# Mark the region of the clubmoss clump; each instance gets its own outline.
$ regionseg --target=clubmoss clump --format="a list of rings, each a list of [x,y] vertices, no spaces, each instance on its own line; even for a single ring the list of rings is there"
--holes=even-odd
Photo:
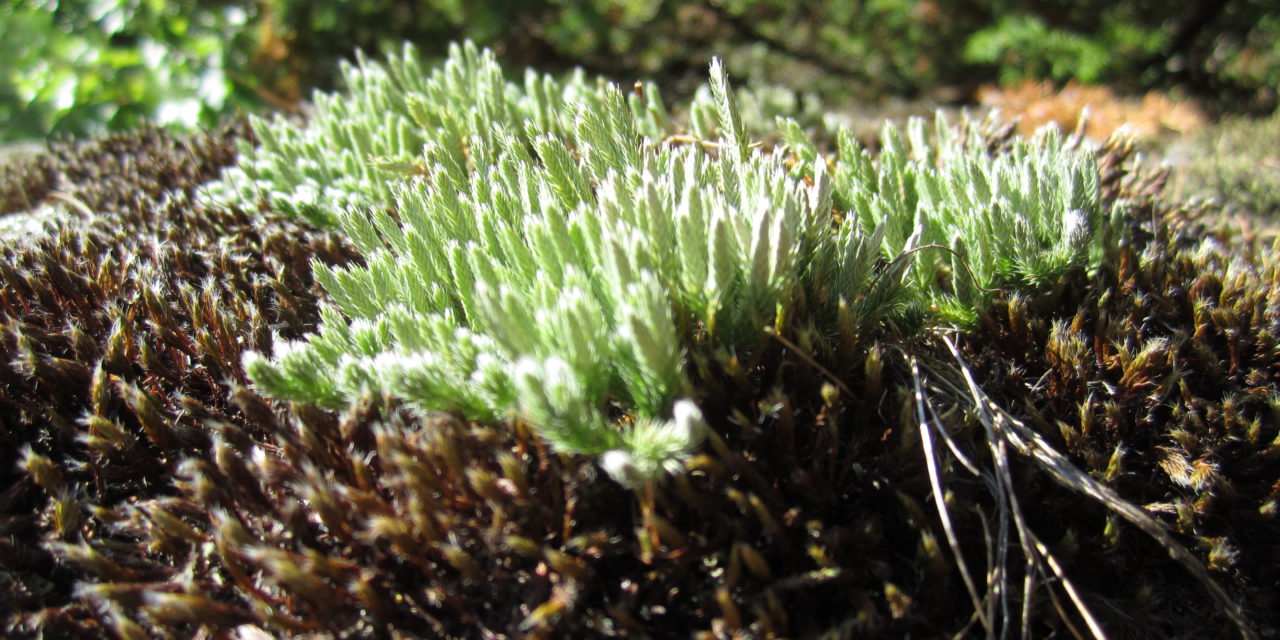
[[[250,353],[245,364],[257,386],[276,397],[340,406],[368,392],[395,394],[425,409],[456,411],[471,419],[525,418],[561,451],[597,455],[616,478],[633,485],[679,467],[700,441],[701,419],[689,378],[691,368],[751,358],[774,335],[822,355],[871,338],[896,319],[901,324],[969,323],[996,287],[1042,288],[1098,262],[1113,223],[1100,204],[1094,160],[1051,134],[991,157],[975,124],[956,134],[943,123],[930,135],[918,121],[903,135],[886,127],[883,150],[875,160],[844,132],[832,169],[792,119],[779,121],[789,150],[754,150],[721,67],[713,62],[709,101],[693,106],[694,122],[714,111],[718,141],[667,133],[659,96],[577,81],[560,88],[549,78],[528,74],[524,90],[506,81],[491,55],[467,45],[440,70],[423,77],[407,51],[384,66],[368,62],[348,69],[350,90],[320,98],[315,119],[301,130],[284,121],[258,124],[264,145],[214,190],[251,206],[260,202],[342,228],[366,257],[365,264],[343,269],[317,268],[317,277],[342,312],[327,312],[321,330],[305,341],[282,345],[270,358]],[[305,208],[278,194],[316,193],[322,174],[345,168],[352,183],[333,182],[344,194]],[[254,191],[236,190],[237,180],[251,176]]]
[[[1030,140],[1010,139],[1003,144],[985,136],[979,123],[968,121],[956,128],[939,116],[930,132],[922,119],[910,120],[905,137],[896,127],[886,124],[876,156],[860,146],[846,129],[838,131],[838,151],[833,170],[834,205],[849,221],[881,239],[880,255],[885,259],[909,263],[904,293],[907,303],[929,311],[925,316],[933,323],[968,327],[999,288],[1034,292],[1058,286],[1069,276],[1097,268],[1107,247],[1114,246],[1119,207],[1106,208],[1100,199],[1099,172],[1095,157],[1079,140],[1064,140],[1056,129],[1045,129]],[[792,120],[778,121],[797,166],[806,176],[820,157]]]
[[[209,188],[205,201],[229,204],[265,202],[274,211],[304,218],[317,225],[332,227],[349,207],[392,206],[397,196],[394,187],[414,176],[426,176],[439,160],[451,169],[450,177],[461,182],[477,163],[490,161],[481,153],[497,153],[503,144],[514,141],[531,148],[535,137],[543,136],[578,148],[573,112],[605,113],[603,81],[590,82],[580,70],[563,81],[528,70],[521,85],[509,83],[491,52],[471,45],[451,45],[448,60],[438,68],[426,70],[408,43],[403,51],[383,64],[360,57],[355,65],[344,62],[340,74],[348,90],[340,94],[316,93],[310,119],[304,126],[281,115],[270,121],[252,118],[258,139],[242,147],[242,162]],[[651,82],[624,99],[627,124],[643,135],[660,138],[669,117]]]

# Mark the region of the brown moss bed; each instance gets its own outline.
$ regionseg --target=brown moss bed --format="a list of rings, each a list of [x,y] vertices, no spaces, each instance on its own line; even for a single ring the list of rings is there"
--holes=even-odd
[[[374,396],[342,413],[266,400],[247,386],[239,354],[314,330],[324,294],[309,276],[312,259],[338,265],[358,258],[342,238],[266,211],[211,210],[192,205],[193,190],[235,159],[234,142],[251,134],[239,123],[191,138],[154,130],[59,146],[0,172],[0,201],[8,212],[58,200],[74,204],[58,229],[3,248],[0,313],[0,631],[8,637],[104,638],[927,637],[986,635],[947,533],[978,581],[989,624],[1039,637],[1089,636],[1060,578],[1027,590],[1022,544],[1001,534],[1002,503],[990,470],[1006,466],[1022,518],[1056,560],[1078,597],[1111,637],[1237,637],[1243,632],[1195,574],[1171,558],[1168,546],[1081,492],[1065,487],[1031,457],[990,448],[982,420],[960,392],[947,394],[950,339],[987,397],[1094,479],[1156,520],[1228,597],[1250,634],[1268,638],[1280,630],[1280,318],[1278,262],[1266,235],[1167,200],[1160,175],[1140,169],[1129,148],[1115,143],[1102,151],[1105,199],[1133,202],[1124,241],[1103,271],[1030,296],[1001,297],[972,332],[866,346],[833,369],[785,358],[783,341],[739,372],[701,371],[698,380],[713,433],[686,473],[638,494],[613,483],[589,459],[553,453],[525,424],[471,424],[446,414],[424,415]],[[914,393],[921,371],[949,444],[932,447],[939,468],[931,472]],[[943,490],[949,523],[941,521],[930,476]],[[1005,575],[984,578],[1006,553]]]

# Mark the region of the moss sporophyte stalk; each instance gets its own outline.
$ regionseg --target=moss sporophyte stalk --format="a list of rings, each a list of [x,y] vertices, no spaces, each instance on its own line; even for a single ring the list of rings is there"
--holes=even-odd
[[[694,104],[693,112],[713,110],[717,129],[693,144],[674,127],[655,87],[633,92],[576,75],[563,82],[527,71],[522,85],[508,82],[490,52],[458,45],[440,69],[422,70],[411,48],[381,64],[365,60],[344,69],[347,92],[317,95],[314,117],[302,128],[283,119],[253,122],[260,145],[208,192],[212,201],[249,207],[264,197],[272,208],[344,231],[363,255],[363,265],[314,265],[315,275],[334,302],[317,333],[298,341],[280,341],[272,354],[247,353],[243,364],[256,385],[275,397],[341,406],[367,392],[390,393],[427,410],[454,411],[475,420],[526,419],[559,450],[601,456],[612,476],[629,485],[678,469],[700,443],[702,427],[689,363],[748,359],[775,334],[794,338],[822,357],[844,343],[866,342],[892,327],[968,326],[997,289],[1047,287],[1067,273],[1095,266],[1111,236],[1111,215],[1099,205],[1097,169],[1089,151],[1070,148],[1053,132],[992,157],[976,124],[885,126],[883,151],[875,158],[842,129],[835,157],[822,155],[792,120],[777,122],[785,144],[769,150],[751,144],[721,63],[711,64],[709,101]]]

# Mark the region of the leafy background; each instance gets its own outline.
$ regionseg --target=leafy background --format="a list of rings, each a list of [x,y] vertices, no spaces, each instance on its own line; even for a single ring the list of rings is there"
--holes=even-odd
[[[314,88],[333,88],[339,59],[410,40],[428,57],[441,57],[450,41],[466,38],[494,49],[509,68],[569,69],[576,66],[622,80],[653,76],[665,89],[688,93],[697,85],[712,53],[723,56],[734,79],[803,89],[829,100],[873,100],[887,96],[926,97],[965,102],[982,83],[997,81],[1006,85],[1029,79],[1104,83],[1129,92],[1175,85],[1222,108],[1259,112],[1274,109],[1280,77],[1280,17],[1265,0],[1222,2],[951,0],[832,0],[798,3],[775,0],[532,0],[527,2],[436,0],[11,0],[0,16],[0,53],[8,63],[0,79],[0,112],[6,121],[0,141],[129,129],[144,121],[204,127],[235,111],[294,107]]]

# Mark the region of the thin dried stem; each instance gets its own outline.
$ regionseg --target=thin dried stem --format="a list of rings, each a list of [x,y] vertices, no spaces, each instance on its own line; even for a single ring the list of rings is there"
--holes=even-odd
[[[922,390],[918,363],[912,358],[911,364],[919,431],[931,488],[937,509],[948,544],[956,561],[959,572],[973,603],[975,615],[989,636],[994,635],[994,627],[990,618],[983,610],[982,598],[979,594],[964,557],[947,506],[929,422],[926,417],[924,394]]]
[[[993,436],[1030,459],[1053,479],[1063,486],[1091,497],[1153,538],[1166,549],[1172,558],[1184,566],[1204,587],[1246,640],[1252,640],[1258,636],[1238,605],[1212,578],[1203,564],[1172,536],[1167,529],[1137,506],[1126,500],[1111,488],[1099,482],[1081,471],[1039,435],[1014,418],[984,395],[950,337],[943,336],[943,340],[955,359],[978,414]],[[1101,627],[1086,610],[1072,587],[1067,589],[1077,608],[1097,637],[1101,637]],[[1055,561],[1049,565],[1057,572]]]

